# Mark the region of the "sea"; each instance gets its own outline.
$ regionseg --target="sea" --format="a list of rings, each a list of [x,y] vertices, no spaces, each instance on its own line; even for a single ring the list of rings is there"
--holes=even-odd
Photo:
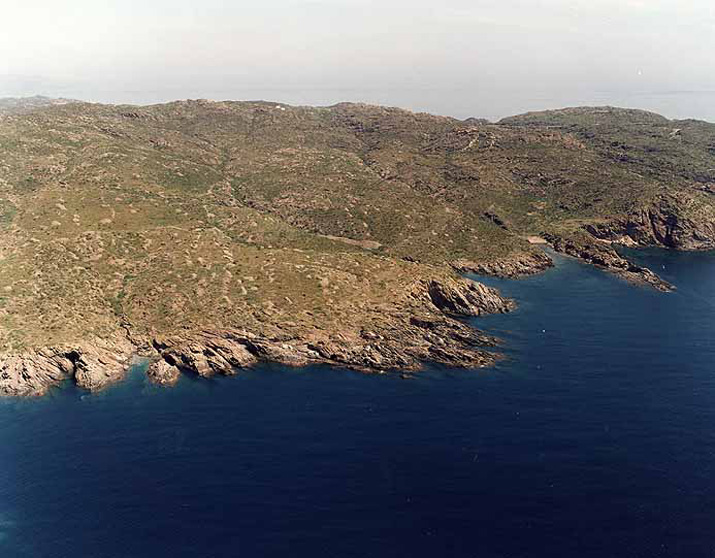
[[[646,250],[628,254],[678,286],[670,295],[628,284],[617,277],[558,255],[554,270],[522,280],[481,279],[519,301],[515,313],[474,319],[474,325],[501,337],[504,357],[494,369],[467,370],[432,367],[408,380],[398,374],[370,375],[324,366],[301,368],[261,365],[232,377],[204,380],[185,375],[174,389],[150,386],[138,365],[125,382],[94,395],[68,385],[41,399],[0,399],[0,558],[318,557],[631,558],[715,556],[715,254]]]

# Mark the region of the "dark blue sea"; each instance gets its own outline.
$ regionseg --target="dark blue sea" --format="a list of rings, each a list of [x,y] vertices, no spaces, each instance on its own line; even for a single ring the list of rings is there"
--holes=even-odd
[[[126,383],[92,396],[69,386],[39,400],[0,400],[0,558],[318,557],[638,558],[715,556],[715,254],[686,254],[652,251],[635,255],[678,286],[678,292],[666,295],[626,284],[618,278],[564,258],[553,271],[524,280],[484,280],[520,301],[517,313],[474,320],[477,325],[504,338],[507,359],[494,369],[470,371],[433,368],[409,381],[396,375],[374,376],[325,367],[297,369],[263,365],[234,377],[207,381],[185,377],[174,390],[151,387],[137,368]]]

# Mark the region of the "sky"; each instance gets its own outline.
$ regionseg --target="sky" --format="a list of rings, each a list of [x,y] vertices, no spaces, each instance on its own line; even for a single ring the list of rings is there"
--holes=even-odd
[[[186,98],[237,99],[265,99],[300,104],[326,105],[345,100],[384,104],[465,118],[469,116],[496,118],[525,111],[588,104],[610,104],[655,110],[672,117],[693,117],[715,121],[715,1],[706,0],[291,0],[0,0],[0,96],[49,95],[104,102],[144,104]]]

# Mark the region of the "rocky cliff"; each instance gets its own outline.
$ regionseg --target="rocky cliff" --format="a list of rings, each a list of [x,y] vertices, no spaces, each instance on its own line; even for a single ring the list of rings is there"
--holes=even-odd
[[[692,211],[695,200],[686,201],[667,198],[633,212],[626,216],[617,218],[605,223],[589,224],[584,228],[596,238],[627,245],[648,246],[658,246],[682,250],[715,250],[715,211],[705,205],[700,212]]]

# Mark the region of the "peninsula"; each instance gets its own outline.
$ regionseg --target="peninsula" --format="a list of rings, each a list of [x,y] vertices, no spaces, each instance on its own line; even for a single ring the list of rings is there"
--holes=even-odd
[[[291,364],[328,363],[370,371],[417,370],[427,361],[468,368],[492,365],[498,341],[466,324],[460,317],[510,311],[515,305],[495,290],[462,276],[468,273],[516,277],[541,272],[553,264],[541,245],[601,267],[643,287],[666,291],[673,288],[651,271],[627,261],[613,246],[658,246],[682,250],[715,250],[715,125],[695,120],[673,121],[649,112],[607,107],[573,108],[514,116],[495,123],[477,119],[460,120],[392,108],[347,103],[328,107],[298,107],[266,102],[183,101],[153,106],[115,106],[42,98],[0,100],[0,395],[41,395],[68,379],[92,391],[122,379],[133,357],[150,358],[149,375],[158,384],[172,384],[183,370],[205,376],[230,373],[263,360]]]

